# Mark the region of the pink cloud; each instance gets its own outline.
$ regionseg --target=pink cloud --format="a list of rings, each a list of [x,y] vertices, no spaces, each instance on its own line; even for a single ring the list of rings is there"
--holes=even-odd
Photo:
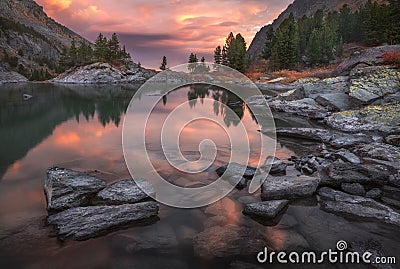
[[[243,34],[248,46],[256,32],[263,26],[277,17],[293,0],[248,0],[244,1],[236,0],[222,0],[218,1],[200,0],[167,0],[163,1],[155,0],[148,1],[144,0],[121,0],[117,1],[95,0],[36,0],[39,4],[43,5],[46,12],[53,18],[92,41],[94,40],[99,32],[109,35],[114,32],[125,36],[124,41],[136,61],[141,61],[144,66],[157,67],[162,56],[166,54],[170,64],[178,64],[186,62],[187,55],[192,51],[203,54],[211,61],[213,50],[217,45],[221,45],[230,31]]]

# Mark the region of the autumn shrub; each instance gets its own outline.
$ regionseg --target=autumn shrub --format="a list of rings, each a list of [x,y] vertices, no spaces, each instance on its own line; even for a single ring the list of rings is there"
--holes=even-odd
[[[400,66],[400,52],[396,51],[391,51],[383,54],[383,62],[386,64],[393,64],[399,66]]]

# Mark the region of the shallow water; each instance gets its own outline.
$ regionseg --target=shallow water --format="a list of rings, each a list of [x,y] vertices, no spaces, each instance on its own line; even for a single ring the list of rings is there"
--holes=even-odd
[[[338,240],[354,241],[377,240],[382,246],[386,255],[396,256],[400,251],[400,232],[391,226],[346,219],[320,211],[315,198],[293,202],[275,226],[265,226],[242,214],[242,203],[259,200],[259,193],[251,195],[245,190],[234,190],[228,197],[207,207],[187,210],[161,206],[159,216],[160,220],[152,225],[121,230],[102,237],[80,242],[66,241],[61,243],[54,235],[52,228],[44,226],[46,214],[43,185],[47,168],[57,166],[90,172],[111,182],[130,177],[123,156],[121,142],[122,124],[129,101],[137,90],[137,86],[58,86],[50,84],[2,85],[0,88],[0,208],[0,268],[16,267],[33,268],[218,268],[228,267],[234,261],[245,261],[257,265],[256,256],[219,257],[198,258],[193,248],[193,236],[212,227],[231,225],[252,229],[265,235],[268,246],[274,249],[309,249],[322,251],[334,248]],[[161,100],[155,109],[146,132],[146,145],[153,164],[157,171],[169,181],[179,186],[194,187],[203,185],[217,179],[214,169],[229,160],[230,154],[229,141],[220,128],[202,120],[187,126],[181,134],[182,154],[191,161],[199,158],[198,145],[202,139],[209,138],[216,142],[218,150],[217,158],[207,171],[189,176],[170,167],[163,156],[157,132],[169,111],[184,101],[191,100],[185,108],[185,114],[195,115],[202,109],[212,110],[215,118],[222,120],[233,134],[240,123],[244,124],[250,135],[251,153],[249,164],[254,165],[258,163],[260,136],[257,124],[245,105],[236,105],[233,109],[239,120],[217,106],[211,106],[203,99],[218,100],[226,103],[238,101],[234,97],[221,90],[204,87],[186,87],[173,92]],[[317,145],[287,140],[278,142],[276,156],[282,159],[304,152]],[[316,124],[299,119],[293,119],[278,115],[276,126],[311,126]],[[140,101],[144,106],[156,96],[141,96]],[[327,265],[323,268],[354,268],[341,265]],[[24,101],[22,96],[26,92],[34,97],[28,101]],[[273,268],[287,268],[288,266],[274,265]]]

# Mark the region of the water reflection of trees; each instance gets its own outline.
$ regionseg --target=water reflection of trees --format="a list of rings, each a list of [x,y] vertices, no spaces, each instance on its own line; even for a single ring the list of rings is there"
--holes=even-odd
[[[243,118],[245,106],[243,101],[239,97],[232,93],[228,91],[218,87],[206,85],[199,84],[190,85],[187,95],[189,102],[190,107],[193,108],[195,107],[198,99],[203,105],[204,99],[211,96],[214,100],[213,109],[215,116],[222,116],[227,127],[232,125],[237,126]]]

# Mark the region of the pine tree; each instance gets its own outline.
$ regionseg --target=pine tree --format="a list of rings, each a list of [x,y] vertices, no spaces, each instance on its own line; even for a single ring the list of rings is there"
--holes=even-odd
[[[192,63],[197,63],[198,61],[197,55],[192,52],[189,57],[189,61],[187,62]]]
[[[234,68],[240,72],[244,72],[247,66],[247,56],[246,51],[247,51],[246,47],[246,43],[245,40],[240,33],[238,34],[237,34],[235,38],[234,57],[232,65],[232,68]]]
[[[161,70],[163,71],[167,69],[167,60],[166,56],[163,56],[162,62],[160,67],[160,71]]]
[[[108,43],[107,38],[102,35],[102,33],[100,33],[95,42],[94,51],[94,55],[98,61],[106,61],[107,59],[108,50],[107,43]]]
[[[205,63],[205,57],[203,55],[200,61],[202,62],[200,63]]]
[[[224,45],[222,51],[222,65],[229,66],[228,52],[227,51],[226,45]]]
[[[115,33],[113,33],[110,40],[108,42],[109,53],[110,59],[115,61],[118,60],[119,56],[120,49],[120,45],[117,34]]]
[[[274,30],[272,26],[271,26],[267,29],[266,36],[266,40],[263,53],[263,58],[267,60],[268,59],[270,58],[272,50],[273,44],[273,43],[275,36]]]
[[[222,64],[222,51],[221,46],[217,46],[214,52],[214,62],[217,64]]]
[[[231,31],[226,40],[225,49],[226,47],[226,55],[228,62],[228,66],[232,68],[236,67],[235,66],[234,62],[235,60],[236,42],[236,40],[232,32]]]

